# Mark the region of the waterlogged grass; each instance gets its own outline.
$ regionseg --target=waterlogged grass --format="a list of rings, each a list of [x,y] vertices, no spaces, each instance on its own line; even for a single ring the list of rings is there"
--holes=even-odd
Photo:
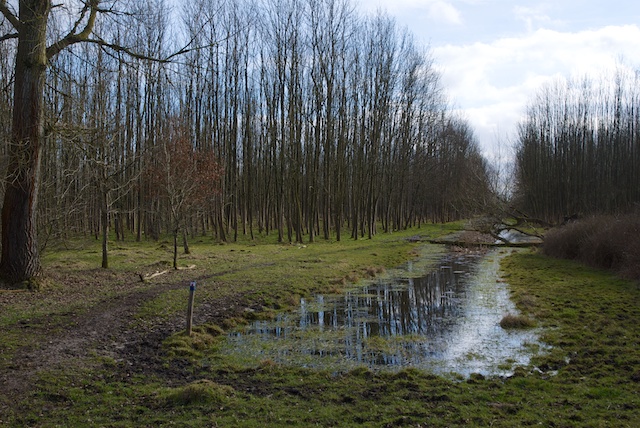
[[[638,397],[639,337],[637,324],[639,291],[637,285],[616,279],[608,274],[526,252],[508,257],[503,263],[504,274],[523,317],[543,327],[545,341],[550,345],[530,366],[517,369],[514,376],[506,379],[472,375],[469,379],[449,380],[413,370],[405,370],[396,374],[376,373],[361,368],[339,376],[328,372],[290,368],[267,361],[252,369],[229,369],[224,363],[208,368],[216,381],[247,388],[251,393],[246,397],[236,388],[235,401],[218,414],[218,424],[230,426],[309,426],[464,426],[637,426],[640,422],[640,410]],[[532,345],[535,354],[539,345]]]
[[[532,366],[518,368],[511,378],[496,378],[473,375],[468,378],[444,378],[409,368],[396,373],[376,373],[360,367],[345,373],[282,366],[266,359],[251,367],[242,367],[215,351],[222,332],[213,325],[196,326],[193,337],[176,334],[165,341],[165,359],[173,375],[168,376],[161,371],[132,370],[123,363],[102,356],[83,368],[43,370],[37,373],[26,397],[15,398],[11,407],[0,414],[0,425],[46,427],[220,426],[225,427],[340,426],[419,426],[442,427],[461,426],[640,427],[640,291],[637,285],[570,262],[553,260],[530,252],[508,256],[502,263],[504,278],[522,315],[534,320],[550,348],[534,359]],[[268,243],[215,245],[207,240],[192,243],[192,255],[182,257],[185,264],[193,263],[199,266],[189,275],[182,273],[178,279],[185,282],[191,274],[198,275],[197,304],[238,292],[252,304],[258,303],[270,311],[293,305],[297,297],[342,285],[331,281],[356,274],[363,278],[368,267],[394,267],[407,259],[414,246],[402,238],[421,232],[416,230],[375,239],[337,243],[316,243],[303,246]],[[149,321],[175,308],[179,301],[164,296],[141,311],[137,317]],[[2,321],[12,330],[19,321],[29,319],[27,310],[6,305],[11,315]],[[114,270],[137,270],[133,252]],[[54,264],[73,257],[73,251],[55,257]],[[154,256],[143,257],[142,265],[155,263]],[[242,321],[229,319],[229,326]],[[157,247],[147,251],[156,255]],[[45,304],[38,311],[48,311]],[[1,338],[7,337],[3,327]]]
[[[386,268],[400,265],[416,255],[410,251],[418,246],[407,242],[407,238],[412,236],[433,237],[459,230],[462,224],[431,225],[416,229],[389,234],[379,234],[373,240],[363,239],[356,240],[346,239],[339,242],[319,240],[309,244],[282,244],[274,243],[256,244],[238,243],[212,246],[207,242],[191,244],[193,254],[185,258],[186,263],[193,263],[206,272],[202,286],[197,289],[205,301],[209,296],[208,282],[224,283],[226,290],[245,293],[245,298],[254,302],[263,309],[281,310],[298,304],[300,296],[308,296],[314,293],[340,293],[348,286],[361,280],[384,274]],[[218,289],[214,291],[216,298],[222,290]]]
[[[512,314],[508,313],[502,318],[500,322],[500,326],[504,329],[524,329],[533,328],[535,325],[534,321],[530,318],[525,316]]]
[[[534,358],[534,364],[541,370],[556,374],[546,381],[558,390],[563,400],[576,410],[575,421],[594,426],[637,426],[640,422],[640,345],[640,287],[635,283],[619,279],[608,273],[588,268],[574,262],[552,259],[538,254],[524,253],[507,258],[503,265],[506,279],[511,286],[515,300],[521,310],[538,321],[544,332],[542,339],[553,347],[542,356]]]
[[[337,372],[344,372],[363,365],[374,370],[397,370],[409,366],[445,375],[453,371],[466,375],[476,372],[486,375],[509,374],[512,366],[528,364],[531,354],[522,347],[524,341],[536,341],[536,332],[508,332],[497,327],[501,317],[508,312],[516,312],[505,284],[497,282],[500,259],[509,252],[493,252],[478,264],[470,258],[468,263],[473,263],[472,273],[465,274],[470,267],[461,262],[461,255],[457,255],[456,275],[435,266],[441,281],[459,279],[467,285],[453,286],[458,291],[453,310],[422,310],[427,300],[412,301],[412,295],[421,295],[424,283],[418,282],[415,286],[404,278],[418,275],[418,270],[395,268],[390,278],[382,278],[349,291],[346,295],[332,297],[320,296],[302,301],[299,309],[279,316],[271,322],[258,322],[231,334],[221,352],[226,358],[250,367],[260,360],[269,359],[281,364],[331,370]],[[403,326],[391,333],[387,323],[393,323],[402,318]],[[496,367],[510,358],[514,361],[507,369]],[[419,331],[425,333],[408,336],[400,332]],[[431,265],[420,272],[423,276],[435,267]],[[430,274],[429,281],[435,283],[436,277]],[[420,251],[429,257],[433,251]]]
[[[633,305],[638,302],[638,284],[618,279],[608,273],[585,267],[577,263],[549,258],[540,255],[527,253],[514,256],[506,261],[503,267],[508,271],[504,278],[512,285],[514,299],[524,311],[541,320],[550,319],[544,324],[557,327],[558,319],[564,319],[564,325],[579,329],[580,334],[594,326],[597,332],[602,330],[603,326],[612,325],[622,329],[629,326],[618,323],[638,314]],[[543,268],[529,271],[525,267],[535,263],[541,264]],[[553,290],[553,300],[546,295]],[[552,335],[556,336],[562,332],[553,330]],[[576,331],[570,331],[569,336],[577,335]]]

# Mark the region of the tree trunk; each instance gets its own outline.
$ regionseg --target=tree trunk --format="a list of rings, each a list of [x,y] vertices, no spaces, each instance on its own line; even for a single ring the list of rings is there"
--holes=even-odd
[[[37,241],[36,218],[36,206],[39,184],[43,131],[43,104],[45,77],[47,63],[46,50],[46,28],[50,5],[50,0],[20,1],[20,19],[22,23],[19,34],[15,71],[14,104],[11,142],[8,148],[9,158],[6,180],[6,187],[2,212],[2,254],[0,264],[0,276],[12,283],[16,283],[30,280],[40,272],[40,261]]]
[[[177,264],[178,248],[178,238],[179,228],[174,228],[173,233],[173,250],[174,248],[173,257],[173,268],[177,270],[178,268]]]
[[[108,246],[109,224],[109,200],[108,191],[103,189],[102,202],[101,216],[102,238],[102,268],[106,269],[109,267],[108,262]]]
[[[190,249],[188,243],[186,227],[182,232],[184,254],[190,254]]]

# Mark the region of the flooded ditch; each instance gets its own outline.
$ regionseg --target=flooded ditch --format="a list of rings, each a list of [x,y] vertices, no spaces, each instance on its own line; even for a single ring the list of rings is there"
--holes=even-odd
[[[253,365],[268,360],[278,363],[317,368],[340,372],[363,366],[376,370],[397,370],[408,366],[440,374],[456,373],[466,376],[474,372],[489,375],[509,375],[515,366],[528,364],[531,355],[541,349],[536,330],[503,330],[498,323],[506,313],[518,313],[509,296],[508,285],[498,279],[499,261],[511,250],[495,249],[484,255],[452,252],[426,255],[421,259],[354,288],[341,295],[318,295],[311,299],[302,299],[296,312],[280,314],[275,320],[255,322],[229,335],[221,351],[239,364]]]

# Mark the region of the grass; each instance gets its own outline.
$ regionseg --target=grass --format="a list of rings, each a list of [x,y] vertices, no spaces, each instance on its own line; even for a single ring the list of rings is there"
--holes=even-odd
[[[220,385],[210,380],[202,379],[177,388],[169,388],[165,391],[158,392],[158,402],[168,408],[195,405],[202,405],[211,406],[216,405],[220,406],[229,402],[235,394],[234,388],[226,385]]]
[[[512,314],[508,313],[502,318],[500,322],[500,326],[504,329],[524,329],[531,328],[535,326],[535,322],[530,318],[525,316]]]
[[[166,339],[164,347],[167,372],[136,370],[108,357],[93,357],[92,365],[49,368],[36,373],[27,396],[15,399],[0,417],[0,425],[48,427],[215,426],[227,427],[336,426],[416,426],[445,427],[457,426],[640,427],[640,292],[637,285],[573,262],[555,259],[526,251],[505,258],[501,269],[520,313],[535,322],[550,348],[507,379],[476,375],[452,380],[409,368],[396,373],[375,373],[361,367],[345,374],[282,366],[267,360],[252,368],[239,367],[215,351],[221,330],[213,325],[198,325],[192,338],[177,334]],[[403,238],[422,232],[415,230],[366,240],[292,245],[269,242],[217,245],[205,239],[191,244],[192,254],[182,261],[198,265],[194,272],[181,271],[169,280],[187,282],[194,276],[198,278],[197,305],[237,295],[257,313],[274,311],[294,305],[299,296],[344,285],[332,281],[352,275],[363,277],[371,267],[392,268],[408,258],[417,247]],[[3,303],[0,340],[11,339],[13,346],[21,322],[37,323],[56,314],[61,328],[65,325],[64,311],[82,304],[69,302],[59,307],[47,302],[57,293],[86,297],[88,307],[102,300],[61,281],[59,287]],[[156,262],[161,251],[152,244],[132,244],[133,251],[112,264],[116,282],[126,273]],[[184,310],[184,301],[169,292],[143,305],[137,313],[138,322],[152,323]],[[72,279],[92,272],[92,260],[99,262],[99,255],[84,255],[76,249],[63,254],[48,254],[45,265],[73,259],[65,268]],[[7,356],[1,370],[10,372],[12,363]],[[115,286],[107,294],[131,292]],[[439,227],[427,232],[435,235],[447,231]],[[145,253],[137,264],[134,255],[137,250]],[[21,329],[21,336],[30,338],[30,329]],[[227,320],[230,326],[244,320],[238,318]],[[142,291],[155,284],[135,285]]]

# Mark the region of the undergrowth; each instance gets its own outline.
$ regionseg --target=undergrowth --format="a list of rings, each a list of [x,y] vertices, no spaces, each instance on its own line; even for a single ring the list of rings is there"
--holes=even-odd
[[[525,329],[535,327],[535,323],[531,318],[521,315],[507,314],[500,320],[500,326],[505,329]]]
[[[572,222],[558,228],[550,230],[545,236],[543,249],[545,254],[555,257],[577,260],[594,267],[613,270],[626,278],[640,280],[640,226],[640,214],[631,214],[622,216],[595,216]]]

